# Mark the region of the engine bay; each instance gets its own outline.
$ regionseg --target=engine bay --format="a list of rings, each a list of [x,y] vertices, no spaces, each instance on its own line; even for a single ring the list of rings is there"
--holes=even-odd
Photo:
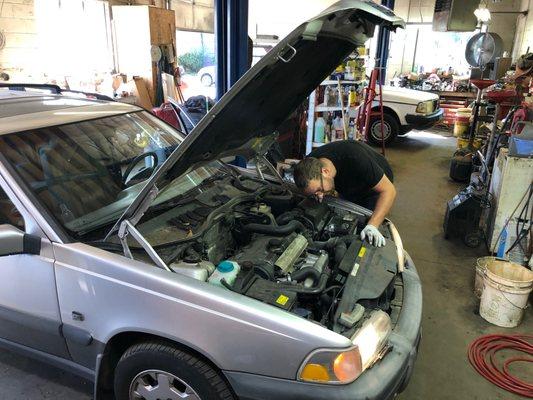
[[[395,295],[400,281],[397,271],[397,258],[395,246],[386,227],[379,228],[387,239],[387,244],[381,248],[375,248],[360,240],[359,234],[366,224],[368,217],[363,214],[328,205],[302,196],[281,185],[249,177],[226,176],[179,200],[178,204],[138,225],[139,230],[156,249],[172,271],[242,294],[325,326],[348,337],[356,330],[368,312],[378,309],[391,313]]]

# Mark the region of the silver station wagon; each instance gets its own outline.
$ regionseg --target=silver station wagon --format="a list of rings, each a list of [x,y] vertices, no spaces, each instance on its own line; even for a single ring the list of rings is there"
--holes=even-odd
[[[280,177],[264,155],[275,139],[275,129],[343,58],[373,35],[376,25],[403,26],[403,21],[388,10],[369,1],[341,1],[293,31],[246,74],[201,121],[187,137],[142,109],[126,104],[73,95],[51,86],[4,84],[0,92],[0,340],[1,346],[43,360],[94,381],[95,399],[141,400],[212,399],[387,399],[402,391],[410,377],[420,338],[422,299],[419,277],[394,225],[386,220],[380,229],[387,239],[386,246],[377,249],[361,241],[359,234],[371,212],[335,197],[320,203],[304,197]],[[241,169],[219,161],[233,155],[244,155],[257,169]]]

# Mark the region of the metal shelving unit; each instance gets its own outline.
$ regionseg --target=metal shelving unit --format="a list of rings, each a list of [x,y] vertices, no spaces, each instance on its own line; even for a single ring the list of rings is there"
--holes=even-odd
[[[322,104],[316,104],[316,94],[317,90],[314,90],[309,97],[308,119],[306,141],[306,154],[309,154],[312,150],[314,148],[322,146],[325,143],[318,143],[313,141],[314,137],[314,126],[316,115],[317,113],[328,112],[342,111],[341,106],[326,106]],[[359,110],[359,105],[355,107],[345,106],[344,111],[348,116],[350,118],[356,118]],[[365,83],[365,80],[340,80],[340,85],[361,85]],[[320,86],[338,85],[339,81],[335,80],[328,80],[323,81]]]

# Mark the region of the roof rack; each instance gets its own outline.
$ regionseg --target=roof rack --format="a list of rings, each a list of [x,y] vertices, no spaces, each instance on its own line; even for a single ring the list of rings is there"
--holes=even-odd
[[[80,94],[84,95],[88,98],[93,98],[98,100],[111,101],[116,101],[108,96],[96,93],[73,90],[62,89],[58,85],[52,84],[45,84],[23,83],[0,83],[0,88],[7,88],[11,90],[18,91],[26,91],[26,89],[32,89],[49,90],[53,94],[58,94],[56,95],[72,93],[75,94]]]

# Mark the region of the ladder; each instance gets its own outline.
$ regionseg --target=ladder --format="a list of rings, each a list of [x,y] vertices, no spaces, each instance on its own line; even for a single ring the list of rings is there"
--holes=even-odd
[[[359,109],[357,120],[357,128],[358,132],[364,139],[364,141],[368,142],[368,138],[370,127],[370,120],[372,116],[380,116],[381,120],[380,128],[381,138],[381,153],[385,156],[384,125],[384,118],[382,94],[381,73],[382,68],[379,65],[373,68],[371,73],[369,85],[364,90],[364,100]],[[378,101],[379,107],[379,111],[372,111],[374,101]],[[379,87],[379,91],[375,90],[377,85]],[[379,60],[376,60],[376,65],[378,65]]]

